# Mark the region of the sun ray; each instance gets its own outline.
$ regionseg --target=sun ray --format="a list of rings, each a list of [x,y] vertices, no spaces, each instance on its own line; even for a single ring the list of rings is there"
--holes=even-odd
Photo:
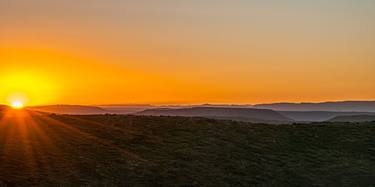
[[[14,171],[9,175],[15,175],[19,172],[26,172],[31,180],[39,181],[40,172],[47,173],[51,170],[52,165],[54,165],[54,161],[44,157],[48,152],[52,152],[55,154],[63,154],[61,150],[55,144],[50,135],[54,133],[49,132],[45,125],[34,119],[35,112],[24,110],[5,109],[0,116],[0,137],[2,137],[0,140],[3,147],[1,151],[1,156],[5,158],[0,161],[0,167],[9,167],[13,165],[18,165],[20,170]]]

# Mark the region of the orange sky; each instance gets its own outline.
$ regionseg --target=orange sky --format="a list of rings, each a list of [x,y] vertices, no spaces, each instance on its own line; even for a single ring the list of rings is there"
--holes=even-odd
[[[15,98],[22,98],[28,105],[51,104],[100,104],[133,103],[168,104],[211,103],[254,103],[288,101],[297,102],[305,101],[348,100],[375,100],[375,3],[366,0],[359,2],[342,0],[322,1],[286,1],[282,4],[277,1],[217,1],[208,0],[183,2],[163,1],[156,3],[145,1],[104,1],[94,0],[90,3],[71,1],[54,2],[43,0],[16,0],[0,2],[0,103],[8,104]]]

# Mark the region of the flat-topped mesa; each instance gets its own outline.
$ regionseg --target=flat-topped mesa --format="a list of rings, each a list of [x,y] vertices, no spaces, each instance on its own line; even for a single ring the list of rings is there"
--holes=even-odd
[[[266,109],[270,109],[280,111],[331,111],[352,112],[375,112],[375,101],[342,101],[340,102],[333,102],[311,103],[278,103],[264,104],[260,104],[253,106],[256,108]]]
[[[375,115],[353,115],[349,116],[338,116],[333,118],[328,121],[330,122],[370,122],[375,121]]]

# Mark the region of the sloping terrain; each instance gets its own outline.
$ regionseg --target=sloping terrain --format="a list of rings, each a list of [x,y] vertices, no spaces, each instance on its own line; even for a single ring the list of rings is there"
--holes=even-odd
[[[64,115],[49,115],[25,111],[8,111],[1,116],[0,127],[0,185],[17,186],[184,186],[353,186],[369,186],[375,183],[375,123],[364,123],[357,125],[346,123],[319,123],[312,125],[267,125],[215,120],[202,118],[101,115],[80,116]]]
[[[274,111],[265,109],[260,109],[238,108],[232,108],[210,107],[191,107],[193,108],[171,109],[152,109],[146,110],[142,112],[135,113],[136,115],[159,116],[173,116],[196,117],[204,117],[214,119],[224,119],[229,120],[249,122],[260,123],[289,123],[293,121]]]

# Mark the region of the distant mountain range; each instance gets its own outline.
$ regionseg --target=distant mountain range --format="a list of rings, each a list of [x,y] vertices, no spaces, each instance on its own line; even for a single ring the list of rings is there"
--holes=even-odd
[[[254,108],[269,109],[280,111],[329,111],[350,112],[375,112],[375,101],[344,101],[342,102],[335,102],[313,103],[284,103],[264,104],[254,105]]]
[[[194,108],[170,109],[150,109],[140,112],[134,114],[136,115],[159,116],[173,116],[196,117],[203,117],[217,119],[221,119],[241,121],[259,123],[289,123],[294,121],[286,117],[275,111],[266,109],[239,108],[233,108],[211,107],[192,107]]]
[[[271,104],[249,105],[213,105],[209,104],[199,105],[171,105],[165,106],[143,105],[112,105],[92,106],[70,105],[55,105],[28,107],[27,109],[48,113],[65,114],[85,115],[100,114],[114,114],[125,115],[129,114],[140,115],[163,116],[190,116],[203,117],[217,119],[223,119],[250,122],[259,123],[273,123],[314,122],[319,122],[333,120],[352,120],[348,116],[357,116],[356,119],[363,118],[375,115],[375,101],[346,101],[344,102],[307,103],[279,103]],[[0,111],[9,107],[0,105]]]

